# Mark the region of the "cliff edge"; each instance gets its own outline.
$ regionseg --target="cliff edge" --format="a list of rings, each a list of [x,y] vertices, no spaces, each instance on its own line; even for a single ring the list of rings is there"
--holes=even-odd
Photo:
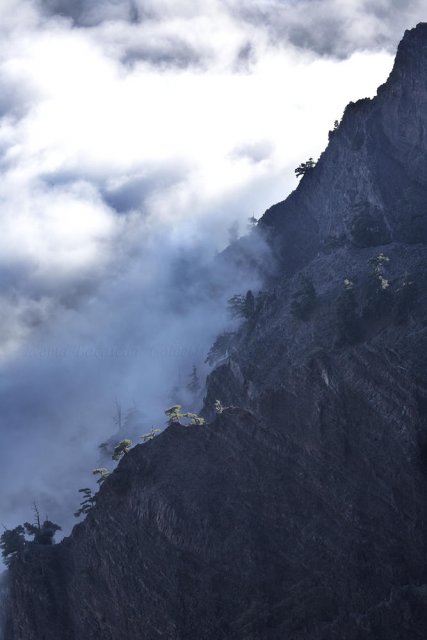
[[[15,561],[10,571],[6,640],[229,640],[409,640],[424,639],[427,622],[427,269],[427,24],[420,24],[403,37],[392,73],[375,98],[349,105],[325,152],[288,199],[268,210],[260,222],[280,266],[256,297],[254,310],[229,341],[226,356],[208,378],[204,413],[212,418],[205,427],[173,424],[152,441],[131,450],[102,486],[95,506],[68,538],[51,548],[33,547]],[[213,406],[218,398],[227,409],[215,416]]]

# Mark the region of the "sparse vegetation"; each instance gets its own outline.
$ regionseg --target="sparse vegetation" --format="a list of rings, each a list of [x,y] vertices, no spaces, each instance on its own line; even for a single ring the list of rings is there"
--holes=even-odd
[[[359,286],[359,293],[356,298],[354,284],[348,277],[344,281],[344,289],[337,299],[336,305],[337,325],[337,344],[353,344],[361,339],[378,321],[385,322],[393,321],[398,324],[403,324],[407,322],[415,308],[418,295],[418,290],[413,277],[407,274],[402,277],[392,280],[388,274],[389,257],[381,253],[374,256],[368,260],[369,270],[367,276]]]
[[[201,426],[205,424],[205,419],[197,414],[189,412],[181,413],[181,405],[175,404],[165,411],[167,418],[169,426],[174,423],[180,423],[180,418],[186,418],[190,420],[190,424],[195,425]]]
[[[176,405],[172,405],[172,406],[165,410],[166,418],[167,416],[167,421],[169,425],[179,421],[180,417],[182,416],[181,411],[181,405],[177,404]]]
[[[328,131],[328,139],[330,140],[339,127],[340,123],[339,119],[334,121],[333,129]]]
[[[96,483],[101,484],[102,484],[107,478],[111,473],[109,470],[103,467],[93,469],[92,474],[96,476],[99,476]]]
[[[0,545],[2,556],[7,567],[9,567],[13,561],[23,550],[26,544],[25,535],[25,531],[24,526],[20,525],[12,529],[6,529],[0,537]]]
[[[231,297],[228,301],[228,305],[230,313],[233,317],[241,318],[245,320],[250,320],[253,318],[255,311],[255,298],[251,290],[248,290],[246,295],[237,294]]]
[[[113,452],[112,459],[116,461],[121,459],[125,454],[127,454],[132,446],[132,441],[129,439],[124,439],[118,443],[115,447]]]
[[[55,533],[62,528],[48,519],[48,516],[42,523],[37,505],[34,502],[34,523],[24,522],[24,528],[27,535],[32,537],[35,544],[50,545],[52,544]]]
[[[79,517],[81,515],[86,515],[91,509],[94,505],[97,497],[93,494],[92,489],[88,488],[83,488],[78,490],[82,495],[82,500],[80,504],[80,507],[74,514],[75,517]]]
[[[295,173],[297,177],[303,176],[310,172],[316,166],[316,162],[314,161],[312,157],[310,157],[308,161],[302,163],[295,169]]]
[[[189,412],[187,412],[182,414],[182,417],[190,419],[190,424],[202,426],[205,424],[205,419],[197,414]]]
[[[253,215],[249,218],[248,219],[248,228],[251,230],[256,227],[258,223],[258,219]]]
[[[19,525],[12,529],[6,529],[0,537],[0,545],[2,556],[7,567],[9,567],[15,558],[29,545],[35,544],[40,545],[52,545],[55,533],[62,528],[48,519],[48,516],[42,523],[40,518],[39,511],[35,503],[34,508],[35,519],[34,523],[25,522],[24,525]],[[28,540],[25,536],[29,536],[33,540]]]
[[[154,439],[161,431],[161,429],[155,428],[153,426],[149,432],[139,437],[143,440],[143,443],[147,442]]]
[[[382,253],[377,256],[375,256],[368,261],[370,268],[366,293],[366,300],[363,314],[366,319],[377,319],[381,317],[390,310],[392,302],[392,298],[390,282],[386,275],[386,268],[389,261],[388,257]]]

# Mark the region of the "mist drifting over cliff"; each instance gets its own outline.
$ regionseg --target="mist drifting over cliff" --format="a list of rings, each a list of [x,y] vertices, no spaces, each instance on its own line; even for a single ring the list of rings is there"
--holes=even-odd
[[[421,3],[350,3],[214,2],[151,2],[6,1],[2,16],[0,54],[0,142],[2,181],[0,232],[1,326],[0,368],[1,442],[2,519],[8,527],[27,518],[32,499],[64,524],[97,458],[96,446],[113,432],[114,401],[140,409],[142,427],[158,423],[175,387],[184,388],[193,363],[205,374],[204,358],[213,338],[229,323],[224,305],[229,295],[261,286],[257,272],[237,272],[232,265],[211,269],[212,259],[228,243],[230,235],[245,235],[247,219],[283,197],[295,186],[292,168],[310,155],[317,156],[325,145],[328,131],[349,100],[373,94],[390,70],[393,50],[404,28],[422,17]],[[264,241],[253,238],[246,250],[266,263]]]

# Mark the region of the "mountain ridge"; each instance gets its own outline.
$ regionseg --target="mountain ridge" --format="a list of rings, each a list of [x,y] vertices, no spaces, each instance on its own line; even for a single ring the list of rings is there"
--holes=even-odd
[[[208,376],[204,412],[211,419],[206,427],[173,424],[153,440],[130,451],[101,488],[95,507],[62,543],[48,548],[34,546],[11,566],[6,640],[150,640],[160,637],[176,640],[362,640],[411,640],[424,638],[427,621],[427,356],[427,273],[427,23],[405,33],[391,74],[374,99],[350,104],[315,168],[304,176],[288,199],[268,209],[259,225],[271,244],[279,268],[256,298],[255,312],[234,332],[222,363]],[[214,400],[220,400],[226,409],[215,415]]]
[[[377,246],[395,241],[414,243],[427,240],[425,205],[427,173],[422,159],[426,154],[416,152],[426,147],[425,118],[418,104],[425,103],[427,89],[424,76],[427,57],[425,46],[427,28],[424,22],[406,32],[398,48],[395,63],[387,81],[379,87],[376,97],[362,99],[348,105],[337,130],[331,131],[329,144],[320,157],[315,169],[307,173],[287,199],[269,208],[261,220],[262,227],[274,230],[282,242],[278,251],[290,271],[303,267],[329,241],[343,244],[351,242],[351,227],[356,213],[371,218],[372,236],[368,245]],[[409,217],[401,218],[406,206],[416,211],[412,216],[422,215],[411,228]],[[408,119],[407,112],[418,115],[416,120]],[[303,257],[297,255],[302,246],[307,249]],[[290,240],[289,244],[282,245],[287,235]],[[405,91],[409,84],[412,92]]]

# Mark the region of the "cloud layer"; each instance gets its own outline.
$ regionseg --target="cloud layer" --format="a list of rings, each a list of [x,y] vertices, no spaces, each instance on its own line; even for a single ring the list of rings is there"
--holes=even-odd
[[[44,15],[62,16],[71,19],[76,26],[93,28],[103,24],[120,22],[138,26],[140,34],[156,36],[153,52],[157,49],[158,54],[152,56],[155,62],[162,60],[161,48],[165,60],[181,62],[181,57],[176,46],[175,55],[171,55],[174,45],[181,45],[190,55],[188,60],[195,60],[210,48],[219,51],[225,26],[251,41],[256,45],[259,38],[267,38],[274,47],[293,45],[304,50],[310,50],[320,55],[344,57],[361,50],[373,50],[384,48],[393,51],[405,28],[411,27],[426,17],[422,0],[345,0],[244,0],[199,0],[194,2],[163,0],[100,0],[94,4],[91,0],[40,0],[40,7]],[[195,46],[196,34],[200,36],[202,31],[207,48]]]
[[[27,518],[32,497],[54,518],[69,524],[79,487],[86,484],[97,461],[97,445],[112,434],[115,398],[126,407],[136,406],[140,411],[142,433],[161,420],[164,407],[179,396],[192,403],[184,388],[193,363],[205,374],[204,358],[214,336],[228,324],[224,303],[230,295],[261,285],[256,274],[212,264],[215,254],[225,246],[231,233],[245,234],[247,219],[286,195],[296,184],[292,169],[307,157],[318,155],[326,143],[327,133],[349,100],[374,94],[376,86],[385,80],[392,64],[392,52],[404,29],[421,18],[421,3],[310,1],[295,2],[218,0],[180,1],[106,0],[94,3],[88,0],[5,0],[0,28],[0,157],[2,184],[0,204],[0,332],[1,480],[5,490],[0,501],[0,513],[7,526]],[[246,248],[257,255],[266,251],[262,242],[254,240]]]

